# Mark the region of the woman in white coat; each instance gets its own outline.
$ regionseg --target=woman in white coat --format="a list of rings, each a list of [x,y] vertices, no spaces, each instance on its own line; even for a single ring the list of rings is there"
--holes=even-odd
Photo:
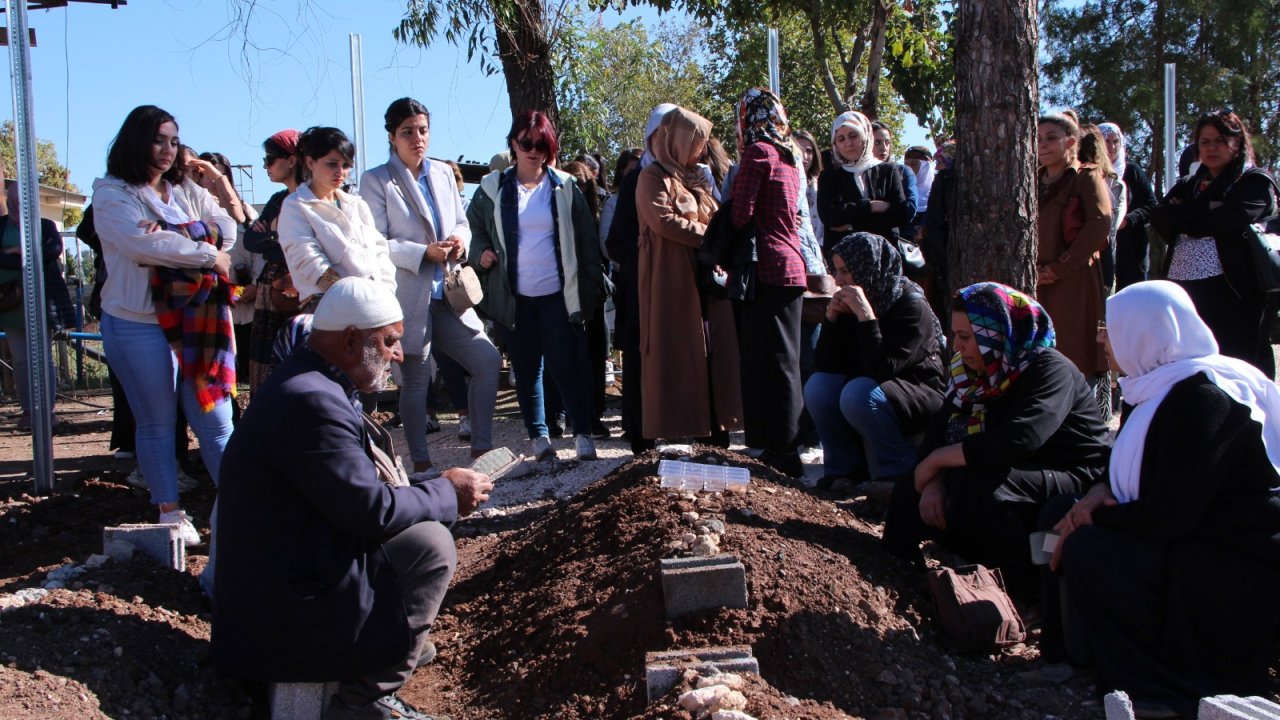
[[[138,464],[163,523],[178,525],[186,545],[200,545],[202,539],[179,504],[174,432],[179,402],[199,441],[202,457],[212,477],[217,480],[222,453],[231,432],[231,404],[235,390],[234,355],[230,308],[235,293],[229,282],[230,254],[236,238],[237,225],[209,192],[187,179],[178,160],[180,144],[176,120],[164,110],[150,105],[135,108],[126,118],[109,151],[106,176],[94,182],[93,209],[108,274],[102,293],[102,336],[114,372],[123,385],[137,423],[136,446]],[[160,281],[160,295],[153,294],[153,276]]]
[[[284,201],[278,223],[279,241],[304,311],[311,312],[323,293],[338,280],[350,276],[366,277],[395,289],[395,269],[389,256],[387,241],[376,227],[368,206],[358,197],[342,190],[354,159],[356,148],[340,129],[329,127],[311,127],[301,135],[298,142],[298,154],[305,167],[306,181]]]
[[[387,238],[391,260],[396,268],[397,297],[404,313],[404,324],[400,411],[415,473],[431,468],[426,428],[428,388],[432,379],[430,354],[439,351],[457,362],[471,375],[467,392],[473,458],[493,448],[491,427],[498,386],[501,359],[473,308],[456,314],[442,294],[446,273],[464,263],[471,239],[471,231],[451,167],[426,157],[430,138],[430,115],[426,107],[411,98],[400,98],[389,106],[384,117],[391,147],[389,162],[365,172],[360,181],[360,195],[369,205],[377,230]]]

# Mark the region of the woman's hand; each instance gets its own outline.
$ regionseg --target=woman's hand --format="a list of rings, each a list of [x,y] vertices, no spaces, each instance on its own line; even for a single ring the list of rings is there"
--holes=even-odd
[[[1076,502],[1063,518],[1053,528],[1059,535],[1057,543],[1050,561],[1050,569],[1057,572],[1061,559],[1062,549],[1068,536],[1079,527],[1092,524],[1092,513],[1100,507],[1117,505],[1118,502],[1112,493],[1108,483],[1099,483],[1090,488],[1082,498]]]
[[[837,289],[832,301],[838,300],[847,310],[846,311],[856,316],[859,321],[875,320],[875,315],[862,288],[857,285],[847,285]]]
[[[138,222],[137,226],[143,230],[144,234],[150,234],[160,230],[160,224],[157,222],[144,219]]]
[[[887,212],[891,206],[887,201],[879,200],[872,200],[870,203],[870,211],[873,213],[880,213]]]
[[[852,224],[845,224],[838,226],[834,226],[827,228],[835,232],[848,232],[852,230]]]
[[[454,260],[459,260],[464,256],[466,248],[462,239],[456,235],[450,235],[444,242],[451,245],[449,252],[449,259]]]
[[[941,530],[946,530],[945,506],[946,492],[943,483],[938,479],[927,484],[921,493],[919,508],[921,519],[928,525]]]
[[[425,256],[428,261],[435,264],[444,264],[448,258],[450,248],[447,243],[438,242],[429,244],[426,247]]]
[[[481,268],[487,270],[494,266],[498,261],[498,256],[492,249],[485,249],[480,258],[480,264]]]
[[[224,251],[219,251],[212,268],[220,277],[229,278],[230,274],[232,260],[230,255]]]
[[[197,158],[193,158],[184,165],[184,170],[202,187],[208,190],[214,189],[223,177],[216,167],[209,161]]]
[[[1054,283],[1058,279],[1055,272],[1048,266],[1044,266],[1038,270],[1037,285],[1049,285]]]

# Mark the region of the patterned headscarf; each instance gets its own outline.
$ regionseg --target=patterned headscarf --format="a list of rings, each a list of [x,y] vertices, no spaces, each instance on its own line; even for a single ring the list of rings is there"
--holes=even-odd
[[[857,284],[862,288],[876,315],[881,318],[902,297],[904,289],[901,257],[891,243],[882,237],[868,232],[856,232],[846,236],[837,242],[831,252],[842,259]]]
[[[954,407],[947,426],[947,441],[957,443],[967,435],[979,433],[985,429],[985,406],[1003,395],[1041,352],[1055,346],[1055,334],[1051,320],[1045,309],[1032,298],[1008,286],[991,281],[969,286],[958,291],[983,359],[984,372],[977,373],[966,366],[958,352],[951,360],[948,398]]]
[[[766,142],[775,146],[787,164],[794,164],[796,153],[792,142],[788,116],[780,100],[769,90],[757,87],[750,90],[744,95],[737,108],[738,126],[740,141],[740,152],[755,143]]]
[[[953,139],[939,146],[934,156],[936,171],[940,171],[954,166],[956,150],[956,143]]]

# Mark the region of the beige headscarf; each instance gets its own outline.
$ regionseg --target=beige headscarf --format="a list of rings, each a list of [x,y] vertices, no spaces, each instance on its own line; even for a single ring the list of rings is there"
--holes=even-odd
[[[710,121],[683,107],[678,107],[665,115],[650,141],[650,146],[657,162],[666,172],[681,179],[684,185],[691,190],[700,189],[709,193],[713,189],[706,187],[704,174],[696,167],[698,158],[694,151],[705,146],[711,135],[712,125]]]
[[[880,164],[879,160],[874,157],[872,150],[873,144],[871,122],[864,114],[856,111],[848,111],[837,116],[833,122],[830,135],[833,158],[837,160],[845,170],[858,176],[871,167]],[[864,145],[861,157],[855,158],[844,158],[835,145],[835,137],[839,129],[846,126],[851,127],[862,137]]]

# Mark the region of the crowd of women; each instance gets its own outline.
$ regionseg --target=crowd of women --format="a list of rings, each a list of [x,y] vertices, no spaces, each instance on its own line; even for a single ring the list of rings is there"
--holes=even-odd
[[[946,262],[956,198],[955,143],[913,148],[896,164],[889,129],[854,111],[833,118],[826,147],[790,125],[781,101],[765,89],[752,89],[737,107],[736,162],[731,162],[708,119],[671,104],[654,108],[641,147],[620,154],[609,179],[605,162],[589,155],[562,166],[556,129],[541,112],[516,116],[501,154],[468,202],[455,169],[428,157],[431,114],[420,102],[402,97],[385,111],[389,159],[360,177],[358,196],[346,184],[357,148],[336,128],[279,131],[264,142],[264,167],[281,189],[256,216],[231,187],[224,157],[184,155],[175,118],[153,105],[133,110],[111,146],[106,177],[94,183],[93,220],[107,271],[101,294],[103,343],[135,419],[137,460],[163,522],[179,522],[192,542],[200,539],[179,504],[174,438],[179,409],[193,429],[212,477],[232,427],[237,345],[252,388],[265,377],[324,292],[341,277],[362,276],[393,288],[405,314],[399,408],[415,473],[429,471],[427,395],[436,369],[450,375],[474,457],[491,448],[494,405],[506,353],[533,459],[550,458],[564,408],[579,459],[594,459],[602,427],[604,371],[610,340],[623,354],[623,433],[637,453],[662,440],[729,444],[729,431],[742,430],[749,450],[780,471],[801,475],[800,446],[820,443],[824,451],[823,491],[875,480],[894,484],[883,537],[886,551],[922,568],[926,539],[1001,568],[1015,598],[1044,607],[1044,657],[1098,668],[1101,689],[1124,688],[1150,713],[1194,714],[1195,699],[1208,693],[1265,691],[1280,579],[1280,408],[1269,339],[1270,307],[1240,240],[1246,226],[1276,212],[1275,182],[1254,166],[1249,133],[1232,112],[1206,114],[1195,127],[1199,166],[1158,201],[1115,124],[1083,125],[1069,112],[1039,119],[1039,281],[1034,297],[996,282],[956,287]],[[1109,408],[1110,372],[1131,410],[1112,446],[1102,411]],[[1032,566],[1028,535],[1050,528],[1061,536],[1050,568]],[[1161,281],[1148,281],[1147,225],[1166,239]],[[453,301],[448,286],[471,271],[484,291],[477,306]],[[232,309],[252,306],[250,336],[237,339]],[[613,297],[614,327],[605,327],[604,304]]]

